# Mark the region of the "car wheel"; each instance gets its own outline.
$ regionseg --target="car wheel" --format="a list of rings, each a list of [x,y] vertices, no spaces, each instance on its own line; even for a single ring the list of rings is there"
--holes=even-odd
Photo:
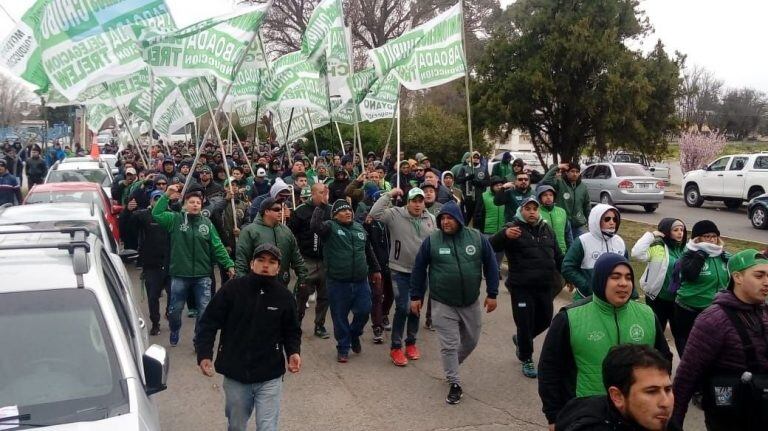
[[[748,195],[748,201],[750,201],[755,198],[763,194],[765,192],[761,189],[753,189]]]
[[[700,194],[698,187],[694,185],[686,187],[684,194],[685,196],[684,200],[687,206],[692,207],[701,207],[704,201],[704,200]]]
[[[742,202],[741,200],[737,199],[728,199],[724,200],[724,202],[725,206],[729,209],[737,209],[741,206]]]
[[[613,206],[613,202],[609,194],[607,193],[602,193],[600,197],[600,203]]]
[[[644,211],[647,213],[651,213],[655,212],[658,207],[658,205],[656,204],[645,204],[647,205],[643,205]]]
[[[752,211],[752,213],[750,216],[750,220],[753,226],[758,229],[764,229],[768,228],[768,211],[765,207],[759,206]]]

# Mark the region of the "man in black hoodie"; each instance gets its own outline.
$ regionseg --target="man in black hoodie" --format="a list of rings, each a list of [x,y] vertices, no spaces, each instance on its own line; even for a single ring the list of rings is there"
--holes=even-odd
[[[214,375],[213,347],[217,331],[222,330],[215,365],[216,371],[224,376],[225,408],[230,430],[246,430],[247,423],[255,406],[257,430],[277,430],[283,377],[287,358],[289,372],[298,373],[301,367],[300,349],[301,331],[297,317],[296,304],[291,293],[285,288],[277,276],[280,268],[281,251],[272,244],[264,244],[256,248],[250,266],[251,271],[248,275],[228,281],[212,299],[201,318],[199,332],[195,340],[198,364],[203,374],[209,377]]]

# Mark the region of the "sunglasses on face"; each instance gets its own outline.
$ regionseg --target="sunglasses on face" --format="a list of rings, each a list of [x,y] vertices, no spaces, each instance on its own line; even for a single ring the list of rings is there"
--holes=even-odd
[[[607,216],[602,218],[603,222],[608,222],[613,221],[618,222],[618,217],[612,216]]]
[[[282,211],[282,207],[272,207],[268,209],[271,211],[274,212],[280,212]]]
[[[160,182],[156,183],[156,186],[167,186],[167,183],[165,182]]]

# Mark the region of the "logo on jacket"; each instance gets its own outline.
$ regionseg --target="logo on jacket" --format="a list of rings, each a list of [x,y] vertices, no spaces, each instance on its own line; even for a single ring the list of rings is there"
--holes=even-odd
[[[361,240],[365,240],[365,236],[364,233],[360,232],[357,233],[359,239]]]
[[[476,247],[473,245],[468,245],[465,249],[466,254],[471,256],[476,254]]]
[[[603,339],[606,335],[604,332],[600,331],[593,331],[588,334],[587,339],[588,341],[597,342]]]
[[[342,229],[338,229],[337,232],[338,235],[341,236],[346,236],[344,231]]]
[[[602,254],[602,252],[598,250],[592,252],[591,256],[593,260],[597,260]]]
[[[206,225],[204,224],[199,226],[198,230],[201,235],[206,236],[209,234],[209,227]]]
[[[644,330],[641,326],[637,324],[634,324],[630,327],[629,332],[630,338],[632,341],[639,342],[643,339],[644,335],[645,335]]]
[[[571,195],[570,193],[566,192],[564,193],[563,194],[563,198],[567,200],[568,199],[570,199]]]

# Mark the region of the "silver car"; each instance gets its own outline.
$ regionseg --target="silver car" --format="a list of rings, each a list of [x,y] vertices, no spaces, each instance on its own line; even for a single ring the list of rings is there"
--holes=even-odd
[[[640,164],[630,163],[597,163],[587,167],[582,173],[582,181],[587,187],[591,202],[613,205],[641,205],[647,213],[654,212],[663,199],[665,186],[664,181],[654,177]]]

